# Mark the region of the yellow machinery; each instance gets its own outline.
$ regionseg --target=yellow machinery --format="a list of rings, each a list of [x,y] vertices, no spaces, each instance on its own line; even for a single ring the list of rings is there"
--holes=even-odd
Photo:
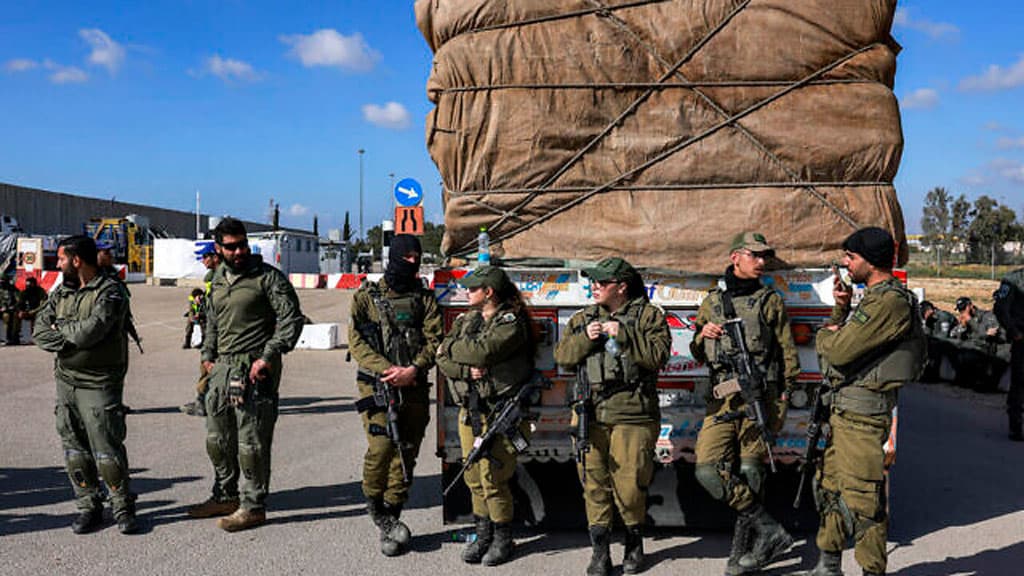
[[[98,243],[105,243],[110,245],[115,264],[126,264],[128,272],[143,272],[147,274],[151,274],[152,261],[150,256],[151,250],[151,242],[148,229],[148,223],[145,218],[133,214],[122,218],[91,218],[84,226],[85,234],[91,237]]]

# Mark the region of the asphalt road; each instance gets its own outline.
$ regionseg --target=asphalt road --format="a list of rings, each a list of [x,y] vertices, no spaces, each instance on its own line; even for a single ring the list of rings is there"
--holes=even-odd
[[[92,535],[74,536],[69,527],[75,512],[53,421],[52,357],[31,346],[0,349],[0,574],[145,575],[266,574],[385,574],[392,576],[435,574],[583,574],[590,549],[585,533],[536,533],[524,528],[517,533],[519,548],[514,562],[495,568],[465,566],[459,559],[462,544],[451,543],[454,527],[441,524],[439,463],[429,430],[407,512],[403,517],[416,535],[411,552],[399,558],[384,558],[379,554],[376,530],[364,515],[359,484],[364,438],[353,407],[354,365],[345,362],[345,351],[298,351],[286,356],[280,418],[277,425],[268,525],[251,531],[228,535],[216,528],[213,521],[188,519],[184,507],[207,498],[212,477],[204,446],[203,420],[181,414],[176,407],[191,399],[199,352],[181,349],[187,288],[133,287],[133,305],[147,352],[133,352],[125,399],[130,407],[128,448],[143,534],[123,537],[112,524]],[[1004,576],[1022,573],[1024,521],[1024,446],[1006,441],[1002,396],[982,395],[938,385],[915,385],[902,392],[898,457],[893,479],[890,573],[905,576],[958,575]],[[649,574],[721,574],[728,554],[728,534],[664,529],[648,537]],[[350,294],[340,291],[305,291],[300,294],[305,312],[316,322],[345,322]],[[812,563],[802,537],[795,551],[769,573],[780,574]],[[848,574],[860,574],[849,550],[843,560]],[[623,549],[616,543],[612,557],[619,563]]]

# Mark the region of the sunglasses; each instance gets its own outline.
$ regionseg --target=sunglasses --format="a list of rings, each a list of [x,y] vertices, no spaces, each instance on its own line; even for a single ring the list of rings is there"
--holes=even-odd
[[[245,240],[235,242],[227,243],[221,243],[220,245],[223,250],[230,251],[237,251],[247,247],[249,241]]]

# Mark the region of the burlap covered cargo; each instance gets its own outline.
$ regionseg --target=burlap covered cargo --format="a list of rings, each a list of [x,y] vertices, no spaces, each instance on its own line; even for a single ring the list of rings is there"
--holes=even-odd
[[[497,253],[509,257],[549,257],[593,260],[616,253],[639,265],[719,273],[733,234],[749,229],[763,230],[787,265],[820,266],[835,257],[842,239],[859,226],[876,225],[890,230],[900,244],[900,263],[906,260],[902,214],[892,183],[903,148],[899,112],[892,90],[898,46],[889,35],[897,0],[507,0],[418,0],[415,6],[418,25],[436,55],[427,93],[436,106],[427,119],[427,146],[444,180],[446,231],[444,250],[449,254],[473,252],[479,226],[488,226]]]

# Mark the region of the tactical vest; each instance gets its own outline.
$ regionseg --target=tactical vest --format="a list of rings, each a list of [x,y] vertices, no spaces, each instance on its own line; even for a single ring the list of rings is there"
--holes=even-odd
[[[880,415],[890,413],[896,402],[896,390],[905,383],[917,379],[922,373],[927,356],[927,339],[922,324],[915,320],[920,317],[918,303],[914,294],[902,286],[889,283],[883,287],[882,292],[896,291],[906,301],[911,313],[910,331],[904,338],[878,356],[869,358],[866,363],[856,362],[853,368],[848,368],[841,372],[833,366],[822,366],[833,388],[832,406],[863,415]]]
[[[378,313],[383,350],[375,350],[394,364],[400,366],[409,366],[420,351],[425,342],[422,331],[424,315],[424,309],[420,291],[416,290],[401,294],[385,294],[378,283],[371,282],[366,284],[368,293]]]
[[[746,345],[755,365],[764,370],[766,380],[771,383],[778,383],[782,381],[782,366],[775,331],[764,322],[763,309],[774,290],[765,285],[751,294],[732,298],[737,318],[742,319],[746,340]],[[707,361],[712,373],[719,382],[734,376],[733,369],[728,360],[731,354],[738,352],[735,345],[727,335],[716,339],[704,338],[704,348]],[[710,322],[721,325],[727,320],[723,307],[721,289],[715,289],[707,295],[710,300]]]
[[[609,396],[619,391],[633,389],[645,383],[652,382],[656,379],[656,374],[643,369],[635,363],[630,355],[624,352],[616,356],[608,353],[603,346],[585,358],[584,367],[591,386],[592,392],[600,396]],[[638,323],[645,304],[641,303],[629,303],[621,310],[607,319],[616,321],[625,326],[635,327]],[[588,316],[580,328],[585,331],[586,325],[594,321],[598,321],[600,308],[596,305],[587,310]]]
[[[513,393],[533,376],[533,363],[523,358],[521,354],[515,354],[492,366],[488,366],[486,376],[476,381],[449,379],[449,390],[458,406],[468,406],[471,391],[474,387],[482,400],[495,400]],[[487,322],[479,311],[474,310],[465,313],[456,327],[459,328],[449,336],[458,339],[486,338]],[[511,312],[502,309],[489,322],[501,322],[503,317]],[[517,318],[511,321],[520,322],[522,319]]]

